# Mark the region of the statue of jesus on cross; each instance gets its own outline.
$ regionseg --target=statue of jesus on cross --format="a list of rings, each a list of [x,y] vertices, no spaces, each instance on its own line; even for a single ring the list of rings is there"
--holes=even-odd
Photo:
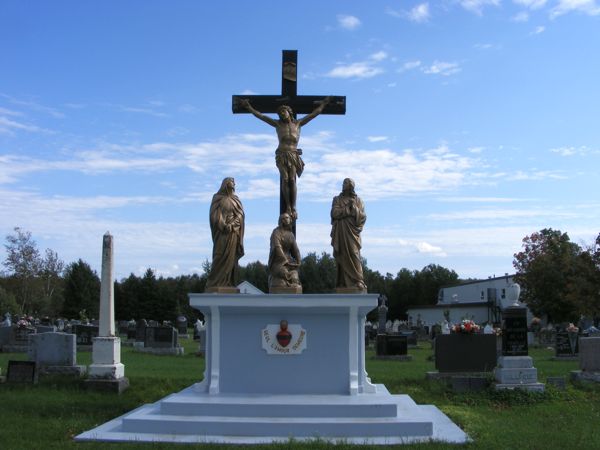
[[[345,96],[333,96],[297,95],[297,50],[284,50],[282,56],[282,87],[280,95],[232,95],[232,111],[236,114],[251,113],[258,118],[272,126],[276,129],[279,143],[276,153],[276,164],[280,174],[280,214],[288,213],[292,221],[292,231],[295,236],[295,225],[298,214],[296,208],[296,200],[297,194],[296,179],[303,173],[304,163],[300,156],[302,152],[298,147],[301,127],[320,114],[345,114],[346,106]],[[265,115],[267,113],[277,113],[280,119],[276,120]],[[296,114],[307,114],[302,119],[296,119]]]
[[[297,193],[296,178],[301,176],[304,169],[304,163],[301,157],[302,151],[298,146],[301,128],[322,112],[325,107],[330,101],[330,97],[326,97],[311,113],[298,120],[294,118],[293,110],[290,106],[282,105],[278,109],[279,120],[275,120],[265,115],[253,108],[248,99],[240,99],[241,105],[258,118],[276,129],[279,142],[275,155],[276,165],[280,174],[280,187],[285,209],[285,213],[289,214],[294,221],[297,219],[296,202]]]

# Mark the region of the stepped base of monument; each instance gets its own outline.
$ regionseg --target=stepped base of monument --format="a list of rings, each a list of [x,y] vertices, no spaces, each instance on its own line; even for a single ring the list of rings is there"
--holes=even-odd
[[[469,442],[469,437],[434,405],[417,405],[408,395],[391,395],[383,385],[378,385],[375,393],[351,396],[347,395],[241,395],[225,394],[209,395],[194,385],[178,393],[173,394],[155,403],[146,405],[76,437],[77,441],[99,440],[104,441],[252,444],[297,441],[319,440],[357,444],[396,444],[431,441],[462,443]]]

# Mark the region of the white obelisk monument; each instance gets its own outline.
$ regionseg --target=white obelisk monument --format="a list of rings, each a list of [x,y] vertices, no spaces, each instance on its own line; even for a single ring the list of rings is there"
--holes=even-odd
[[[92,363],[89,367],[88,376],[88,383],[89,387],[121,392],[128,386],[128,381],[124,376],[124,366],[121,362],[121,342],[119,337],[115,335],[114,312],[113,251],[113,238],[108,231],[103,237],[100,307],[99,336],[93,340],[93,348]]]

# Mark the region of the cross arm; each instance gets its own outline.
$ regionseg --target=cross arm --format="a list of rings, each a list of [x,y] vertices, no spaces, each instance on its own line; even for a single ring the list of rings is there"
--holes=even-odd
[[[278,108],[283,105],[290,106],[296,114],[309,114],[327,97],[323,96],[293,96],[261,95],[232,95],[232,110],[234,114],[243,113],[251,113],[240,104],[240,99],[248,99],[253,107],[258,111],[262,113],[276,113]],[[344,115],[346,110],[346,96],[331,96],[330,102],[320,114]]]

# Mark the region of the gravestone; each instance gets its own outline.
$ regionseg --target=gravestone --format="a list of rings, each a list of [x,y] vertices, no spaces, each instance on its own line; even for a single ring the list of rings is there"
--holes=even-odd
[[[3,346],[8,345],[10,344],[13,332],[12,330],[12,326],[8,326],[4,327],[0,327],[0,351],[3,351]]]
[[[417,332],[413,330],[414,331],[400,331],[398,335],[406,337],[407,341],[407,345],[410,347],[415,347],[418,345]]]
[[[85,371],[85,366],[78,366],[76,363],[76,336],[73,334],[54,332],[49,332],[45,333],[37,334],[31,336],[28,354],[28,360],[35,362],[39,375],[60,375],[81,376]]]
[[[73,332],[76,336],[76,342],[77,346],[80,346],[80,350],[91,350],[91,346],[93,345],[93,338],[98,337],[99,333],[99,329],[97,326],[87,325],[75,325],[73,328]]]
[[[27,361],[19,361],[9,360],[6,381],[9,383],[27,383],[32,384],[37,382],[37,378],[36,367],[35,362]]]
[[[579,349],[579,344],[578,346],[579,338],[577,332],[569,332],[563,327],[557,329],[555,336],[555,357],[561,359],[569,359],[578,357]]]
[[[52,325],[38,325],[34,328],[36,328],[36,333],[43,333],[56,332],[57,330],[56,326]]]
[[[29,326],[24,327],[14,325],[12,327],[8,328],[9,332],[5,332],[8,334],[8,343],[2,345],[2,351],[9,353],[24,353],[28,352],[29,336],[36,333],[35,327]]]
[[[504,326],[502,333],[502,352],[503,356],[528,356],[527,322],[526,311],[524,308],[506,308],[503,313]]]
[[[119,335],[121,335],[125,336],[128,334],[129,326],[129,322],[125,320],[121,320],[118,324]]]
[[[137,326],[136,321],[132,319],[128,322],[127,333],[127,340],[130,341],[134,341],[136,340],[137,330]]]
[[[135,351],[160,355],[184,355],[184,348],[178,345],[178,332],[172,326],[150,326],[145,328],[145,338],[143,347],[139,346],[134,347]]]
[[[527,318],[526,320],[527,309],[519,305],[515,299],[515,304],[507,308],[503,311],[502,350],[502,356],[498,358],[497,366],[494,372],[496,381],[495,386],[495,390],[511,390],[516,388],[531,391],[536,391],[543,392],[545,388],[545,384],[537,382],[537,370],[533,365],[533,359],[528,355],[527,334]]]
[[[139,343],[139,342],[143,343],[145,341],[146,333],[146,327],[148,327],[148,323],[145,319],[141,319],[141,320],[137,322],[136,329],[136,334],[135,341]]]
[[[185,339],[189,338],[188,333],[188,321],[186,317],[184,316],[179,316],[176,321],[179,338],[181,338]]]
[[[447,374],[468,373],[476,373],[491,372],[496,365],[497,354],[496,345],[496,336],[494,335],[463,333],[453,333],[437,335],[434,342],[434,349],[435,367],[440,373],[428,373],[428,378],[434,378],[443,377]]]
[[[600,382],[600,337],[582,337],[580,341],[579,362],[580,370],[571,372],[571,377],[573,380],[584,381],[589,381]]]
[[[378,323],[377,334],[386,334],[386,327],[387,313],[388,309],[386,303],[387,299],[383,294],[378,300],[379,304],[378,309]]]

